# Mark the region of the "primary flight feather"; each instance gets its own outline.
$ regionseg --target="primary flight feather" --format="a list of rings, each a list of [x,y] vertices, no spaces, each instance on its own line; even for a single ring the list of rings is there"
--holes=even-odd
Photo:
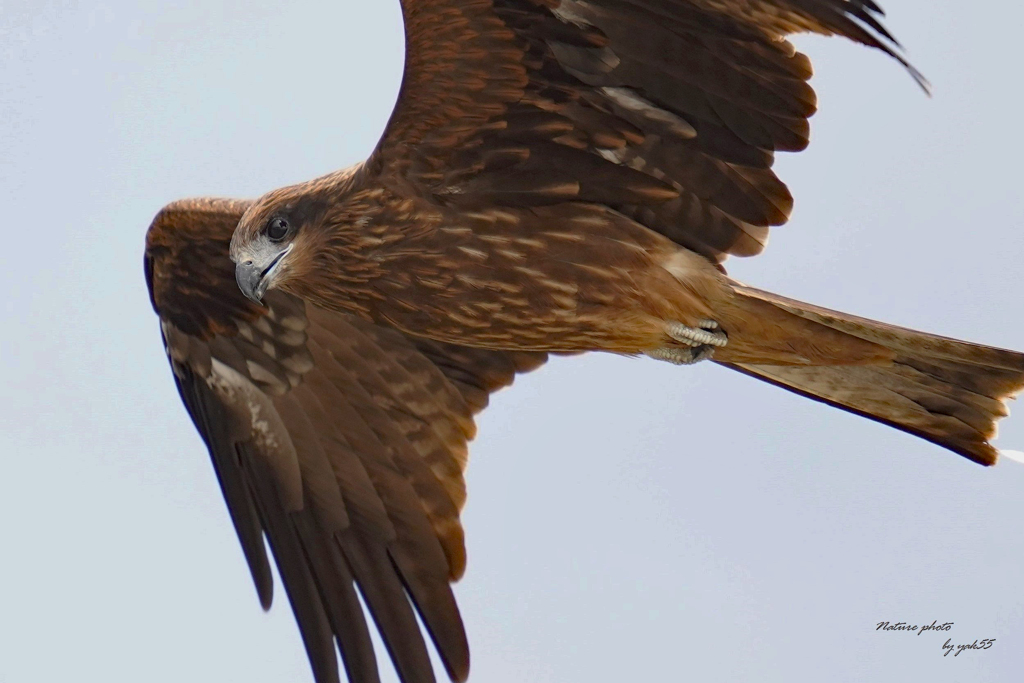
[[[435,680],[416,615],[423,620],[452,681],[468,677],[469,649],[450,585],[466,568],[459,514],[465,499],[464,473],[474,414],[486,406],[489,394],[544,363],[548,353],[608,351],[688,364],[708,359],[778,386],[910,432],[984,465],[994,464],[999,453],[990,443],[1006,400],[1024,387],[1024,355],[929,335],[793,301],[733,282],[721,266],[727,255],[750,256],[764,249],[770,227],[787,221],[793,198],[772,170],[774,152],[804,149],[815,104],[810,64],[784,37],[802,31],[840,35],[893,55],[911,71],[871,0],[402,0],[407,46],[405,77],[395,112],[374,154],[359,166],[247,201],[208,199],[178,201],[161,210],[147,234],[146,277],[180,395],[207,445],[263,606],[270,607],[272,583],[264,538],[275,556],[318,683],[339,681],[335,644],[351,682],[379,680],[361,596],[404,683]]]

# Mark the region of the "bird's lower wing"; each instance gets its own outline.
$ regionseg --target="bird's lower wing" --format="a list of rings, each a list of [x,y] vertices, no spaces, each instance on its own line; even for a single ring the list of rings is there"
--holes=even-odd
[[[435,680],[416,614],[422,618],[453,681],[466,679],[470,659],[463,626],[450,586],[465,570],[465,548],[459,514],[466,497],[463,477],[474,413],[485,405],[489,393],[543,362],[543,354],[491,352],[411,339],[396,331],[345,315],[323,311],[283,292],[270,292],[264,309],[249,303],[236,288],[228,255],[228,240],[246,203],[204,200],[172,204],[156,218],[147,239],[147,278],[180,395],[207,445],[262,604],[271,606],[272,580],[262,539],[267,539],[279,568],[318,683],[338,681],[334,641],[339,645],[350,681],[380,680],[369,633],[357,593],[363,597],[404,683]]]

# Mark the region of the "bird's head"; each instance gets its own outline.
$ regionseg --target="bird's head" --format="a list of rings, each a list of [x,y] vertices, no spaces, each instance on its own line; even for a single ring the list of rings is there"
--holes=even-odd
[[[316,242],[315,236],[327,205],[315,196],[304,192],[301,185],[274,191],[263,196],[244,213],[233,234],[230,246],[230,256],[236,267],[236,281],[244,296],[259,303],[268,290],[281,287],[303,275]]]

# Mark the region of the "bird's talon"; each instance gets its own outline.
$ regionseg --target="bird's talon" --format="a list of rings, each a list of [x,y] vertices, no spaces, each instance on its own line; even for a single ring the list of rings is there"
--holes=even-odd
[[[699,327],[691,327],[678,322],[668,323],[665,329],[669,337],[678,342],[689,346],[696,347],[704,345],[709,345],[713,347],[724,347],[728,342],[727,334],[720,330],[717,322],[709,320],[699,322]]]
[[[676,365],[692,365],[702,361],[712,359],[716,347],[708,345],[698,345],[691,348],[666,347],[655,349],[645,352],[646,355],[654,359],[669,362]]]

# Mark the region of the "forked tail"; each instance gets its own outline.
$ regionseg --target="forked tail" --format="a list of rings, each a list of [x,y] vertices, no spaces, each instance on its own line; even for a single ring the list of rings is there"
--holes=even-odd
[[[988,442],[996,435],[996,421],[1008,414],[1005,402],[1024,388],[1024,354],[940,337],[825,309],[736,284],[737,300],[721,324],[729,331],[729,343],[714,359],[726,366],[788,390],[917,435],[983,465],[994,465],[1000,452]]]

